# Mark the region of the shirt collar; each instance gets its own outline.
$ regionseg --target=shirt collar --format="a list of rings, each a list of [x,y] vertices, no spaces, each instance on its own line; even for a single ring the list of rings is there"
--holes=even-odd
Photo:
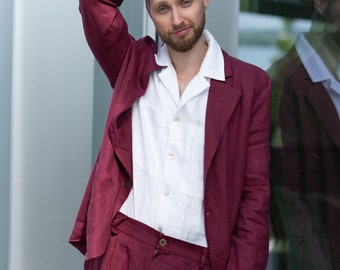
[[[296,49],[301,61],[305,68],[311,79],[314,83],[319,82],[323,82],[329,80],[335,80],[334,76],[329,70],[321,58],[316,51],[307,40],[303,34],[298,34],[295,45]]]
[[[199,74],[204,77],[222,81],[226,80],[225,79],[224,66],[224,60],[221,48],[210,32],[208,30],[204,30],[203,35],[208,45],[208,49],[205,56],[200,69]],[[171,60],[168,51],[167,46],[163,45],[159,50],[156,56],[155,56],[157,64],[161,66],[167,67],[172,66]]]

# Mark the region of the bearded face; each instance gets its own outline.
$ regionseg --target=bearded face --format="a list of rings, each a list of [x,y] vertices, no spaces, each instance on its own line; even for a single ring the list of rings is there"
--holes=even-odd
[[[175,51],[183,53],[191,50],[200,38],[204,29],[206,21],[206,16],[205,11],[209,3],[209,0],[183,0],[179,1],[171,0],[151,0],[145,5],[153,21],[157,31],[161,39],[167,46]]]
[[[205,26],[206,21],[205,10],[203,7],[200,18],[197,23],[191,21],[185,22],[177,26],[173,26],[172,29],[166,31],[162,29],[157,29],[159,35],[163,42],[168,46],[174,50],[178,52],[182,52],[183,53],[191,50],[201,36]],[[188,34],[182,36],[178,36],[175,34],[185,29],[191,29]]]

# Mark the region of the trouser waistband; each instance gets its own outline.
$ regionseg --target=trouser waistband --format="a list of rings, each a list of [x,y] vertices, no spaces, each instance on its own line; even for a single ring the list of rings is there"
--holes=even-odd
[[[203,267],[208,263],[208,252],[207,248],[177,239],[166,235],[141,222],[131,218],[125,215],[120,212],[118,212],[113,221],[112,232],[117,233],[121,232],[129,236],[142,243],[155,249],[155,254],[160,251],[164,252],[168,252],[191,260],[196,262]]]

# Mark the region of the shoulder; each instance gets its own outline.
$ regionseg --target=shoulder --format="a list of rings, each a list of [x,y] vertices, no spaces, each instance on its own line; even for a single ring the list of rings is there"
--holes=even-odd
[[[124,56],[124,60],[121,66],[120,65],[120,70],[116,85],[115,86],[115,96],[119,95],[122,92],[126,93],[130,93],[143,92],[147,87],[150,75],[154,70],[159,69],[155,59],[155,55],[157,52],[157,47],[155,41],[151,37],[147,36],[140,39],[134,41],[127,46],[129,46],[128,53]],[[127,88],[127,83],[129,85]]]
[[[135,55],[138,64],[143,66],[146,67],[150,66],[152,68],[156,68],[157,66],[155,59],[155,53],[156,55],[158,49],[156,43],[150,36],[146,36],[136,41],[136,55]]]
[[[302,64],[294,46],[293,46],[284,56],[275,62],[274,62],[267,71],[272,81],[274,87],[275,85],[275,90],[282,91],[282,88],[287,78],[297,71],[300,68]]]
[[[136,74],[137,76],[142,78],[144,82],[143,84],[146,84],[150,74],[153,71],[160,68],[157,64],[155,58],[155,53],[156,55],[158,49],[157,46],[156,42],[150,37],[146,36],[136,41],[136,50],[137,54],[136,65],[137,65],[136,70]]]
[[[137,48],[139,48],[141,50],[148,50],[152,52],[153,54],[157,53],[157,46],[155,41],[149,36],[145,36],[137,40],[136,45],[137,43]]]
[[[314,84],[311,79],[307,71],[302,63],[299,66],[295,67],[295,68],[287,77],[283,83],[282,88],[283,86],[283,94],[292,94],[300,96],[307,92],[312,88]]]
[[[235,57],[231,56],[223,50],[224,61],[225,63],[225,68],[226,80],[230,80],[233,87],[239,89],[243,92],[248,91],[252,92],[251,89],[255,90],[256,89],[271,89],[271,83],[270,79],[268,75],[264,70],[259,67],[241,60]]]

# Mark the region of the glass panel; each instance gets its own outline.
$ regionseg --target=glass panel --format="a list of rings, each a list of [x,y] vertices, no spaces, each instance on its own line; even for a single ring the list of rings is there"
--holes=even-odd
[[[308,270],[340,269],[340,97],[340,0],[241,0],[241,12],[239,24],[239,58],[256,65],[267,71],[272,80],[271,141],[271,208],[270,212],[271,232],[270,256],[267,270],[309,269]]]
[[[287,52],[293,43],[295,38],[298,33],[307,31],[310,26],[310,21],[308,20],[285,18],[271,15],[267,15],[250,12],[241,12],[240,16],[239,35],[239,43],[238,58],[254,64],[266,70],[270,67],[273,62],[283,56],[284,53]]]

